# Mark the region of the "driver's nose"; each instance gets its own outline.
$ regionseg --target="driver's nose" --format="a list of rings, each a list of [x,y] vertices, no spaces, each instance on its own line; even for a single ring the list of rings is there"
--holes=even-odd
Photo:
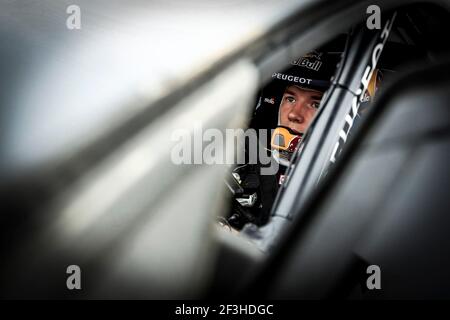
[[[303,108],[301,104],[302,103],[297,103],[290,111],[288,114],[288,117],[289,121],[295,122],[298,123],[302,123],[306,120],[305,119],[303,115]]]

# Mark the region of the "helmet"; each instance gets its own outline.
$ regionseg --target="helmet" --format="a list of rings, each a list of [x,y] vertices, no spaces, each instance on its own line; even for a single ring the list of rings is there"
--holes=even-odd
[[[324,93],[330,86],[332,77],[335,71],[338,62],[340,58],[340,53],[323,52],[315,50],[291,62],[290,66],[281,72],[275,72],[272,76],[272,81],[263,91],[256,109],[260,108],[265,117],[270,118],[271,124],[266,123],[263,127],[276,129],[272,132],[271,146],[272,155],[278,163],[284,166],[288,166],[292,155],[295,151],[297,146],[301,140],[304,132],[298,132],[286,126],[282,126],[279,121],[280,116],[279,112],[284,92],[289,87],[294,85],[303,89],[316,90]],[[270,114],[267,110],[271,110]]]
[[[333,76],[339,56],[331,53],[321,52],[315,50],[291,62],[291,65],[286,69],[281,72],[276,72],[272,75],[272,79],[280,86],[285,88],[288,85],[296,85],[300,87],[317,90],[322,92],[328,89],[331,83],[331,77]]]

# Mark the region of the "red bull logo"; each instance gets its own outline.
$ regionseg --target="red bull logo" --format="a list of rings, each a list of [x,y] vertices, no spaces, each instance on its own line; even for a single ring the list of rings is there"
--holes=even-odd
[[[298,59],[293,61],[292,64],[295,65],[307,68],[313,70],[318,71],[320,68],[322,64],[321,58],[323,54],[321,52],[313,51]]]

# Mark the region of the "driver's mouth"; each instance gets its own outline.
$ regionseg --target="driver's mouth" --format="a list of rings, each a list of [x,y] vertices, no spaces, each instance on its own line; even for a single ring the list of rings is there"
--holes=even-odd
[[[290,130],[291,132],[292,130],[292,133],[297,135],[301,135],[303,134],[303,130],[301,131],[298,130],[293,127],[295,126],[293,126],[294,124],[296,127],[298,123],[296,122],[291,122],[292,125],[291,126],[288,126]]]

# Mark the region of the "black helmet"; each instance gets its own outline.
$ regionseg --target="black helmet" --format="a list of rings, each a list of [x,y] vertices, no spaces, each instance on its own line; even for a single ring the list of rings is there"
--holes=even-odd
[[[251,127],[272,129],[278,126],[278,111],[284,91],[288,86],[295,85],[304,88],[312,89],[324,92],[330,87],[332,77],[336,69],[337,64],[340,59],[340,52],[331,52],[314,50],[292,61],[289,66],[282,71],[273,73],[271,82],[262,89],[255,110]]]
[[[275,139],[272,135],[271,146],[267,148],[272,150],[272,154],[279,163],[285,166],[289,163],[291,155],[295,150],[296,145],[301,141],[301,134],[292,132],[289,128],[279,126],[278,119],[279,108],[285,89],[290,86],[294,85],[302,88],[311,89],[323,92],[329,88],[338,62],[340,58],[340,53],[334,53],[314,50],[292,61],[289,66],[282,71],[273,73],[271,82],[263,90],[258,102],[255,112],[253,127],[258,128],[272,129],[276,128],[274,133],[277,138],[284,134],[283,139]],[[278,142],[285,140],[290,142],[285,145]]]
[[[329,88],[331,79],[335,71],[337,62],[336,60],[336,56],[329,53],[316,51],[315,50],[291,62],[291,64],[288,68],[281,72],[277,72],[272,75],[273,80],[284,89],[288,85],[295,85],[306,88],[317,90],[323,92]]]

